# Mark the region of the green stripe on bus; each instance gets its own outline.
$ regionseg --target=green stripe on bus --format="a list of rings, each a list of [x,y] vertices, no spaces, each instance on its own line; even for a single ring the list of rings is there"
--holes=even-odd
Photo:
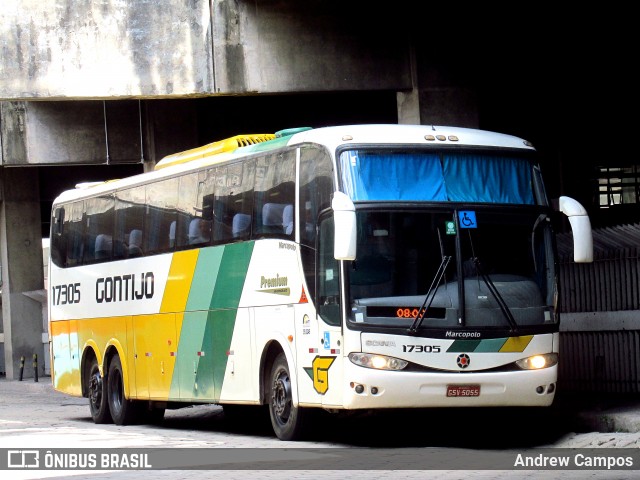
[[[169,398],[195,399],[207,394],[213,396],[213,379],[211,375],[209,381],[197,375],[201,357],[197,353],[203,351],[203,345],[206,329],[208,312],[203,311],[185,312],[179,339],[178,354],[176,360]]]
[[[474,352],[498,352],[506,342],[508,338],[498,338],[494,339],[486,339],[482,340]]]
[[[473,352],[476,348],[480,342],[480,340],[455,340],[447,350],[447,352],[458,352],[456,353],[465,352]]]
[[[501,338],[477,340],[471,340],[467,339],[461,340],[455,340],[447,350],[447,352],[457,353],[468,352],[475,352],[492,353],[499,352],[509,340],[510,336],[506,338]],[[514,351],[523,351],[526,346],[525,343],[521,350],[511,350]],[[524,337],[514,337],[517,338],[526,338]]]
[[[254,242],[244,242],[200,250],[192,281],[179,339],[178,354],[171,387],[170,398],[194,399],[215,401],[219,399],[223,381],[239,303],[252,253]]]
[[[238,306],[246,278],[248,267],[251,257],[254,245],[254,241],[231,244],[226,246],[217,273],[219,279],[216,283],[210,303],[210,310],[231,308],[235,310]]]
[[[213,367],[215,391],[215,400],[219,399],[224,377],[238,308],[254,246],[254,241],[226,245],[218,273],[221,279],[216,285],[211,300],[211,311],[208,318],[213,319],[213,325],[215,333],[213,337]]]
[[[200,250],[191,285],[186,307],[186,311],[208,310],[210,306],[214,288],[220,278],[219,271],[225,247],[215,247]]]

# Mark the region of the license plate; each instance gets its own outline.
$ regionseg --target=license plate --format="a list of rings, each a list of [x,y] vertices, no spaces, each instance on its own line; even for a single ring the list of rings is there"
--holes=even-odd
[[[480,385],[447,385],[447,390],[446,397],[476,397],[480,395]]]

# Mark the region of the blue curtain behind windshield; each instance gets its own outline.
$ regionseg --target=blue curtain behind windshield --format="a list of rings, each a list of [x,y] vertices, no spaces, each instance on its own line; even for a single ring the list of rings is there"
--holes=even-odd
[[[418,153],[412,154],[396,152],[388,154],[349,151],[341,154],[343,189],[355,201],[373,200],[378,201],[393,200],[474,202],[517,204],[534,204],[532,189],[531,166],[525,159],[463,154],[449,154],[442,157],[437,154]]]
[[[354,200],[406,200],[429,201],[447,201],[442,168],[438,155],[422,154],[395,154],[385,155],[351,151],[341,154],[343,173],[343,184],[347,194]]]
[[[502,157],[492,157],[467,154],[463,155],[444,155],[444,174],[448,200],[459,202],[478,202],[516,204],[534,204],[532,189],[531,166],[525,160]]]

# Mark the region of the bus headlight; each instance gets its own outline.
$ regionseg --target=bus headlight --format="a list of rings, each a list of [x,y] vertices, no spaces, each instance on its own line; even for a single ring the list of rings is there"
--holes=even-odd
[[[361,353],[350,353],[348,356],[351,362],[357,365],[369,368],[387,370],[403,370],[408,364],[408,362],[397,358],[383,355],[366,353]]]
[[[521,369],[532,370],[546,368],[556,365],[558,362],[558,353],[549,353],[547,354],[536,355],[519,360],[515,362]]]

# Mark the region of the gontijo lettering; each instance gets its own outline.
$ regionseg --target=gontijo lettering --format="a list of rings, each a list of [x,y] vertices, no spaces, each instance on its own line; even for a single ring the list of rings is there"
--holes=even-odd
[[[134,273],[120,276],[106,277],[96,279],[96,299],[97,303],[110,302],[119,302],[132,300],[151,299],[154,295],[154,276],[153,272],[145,272],[138,275]]]

